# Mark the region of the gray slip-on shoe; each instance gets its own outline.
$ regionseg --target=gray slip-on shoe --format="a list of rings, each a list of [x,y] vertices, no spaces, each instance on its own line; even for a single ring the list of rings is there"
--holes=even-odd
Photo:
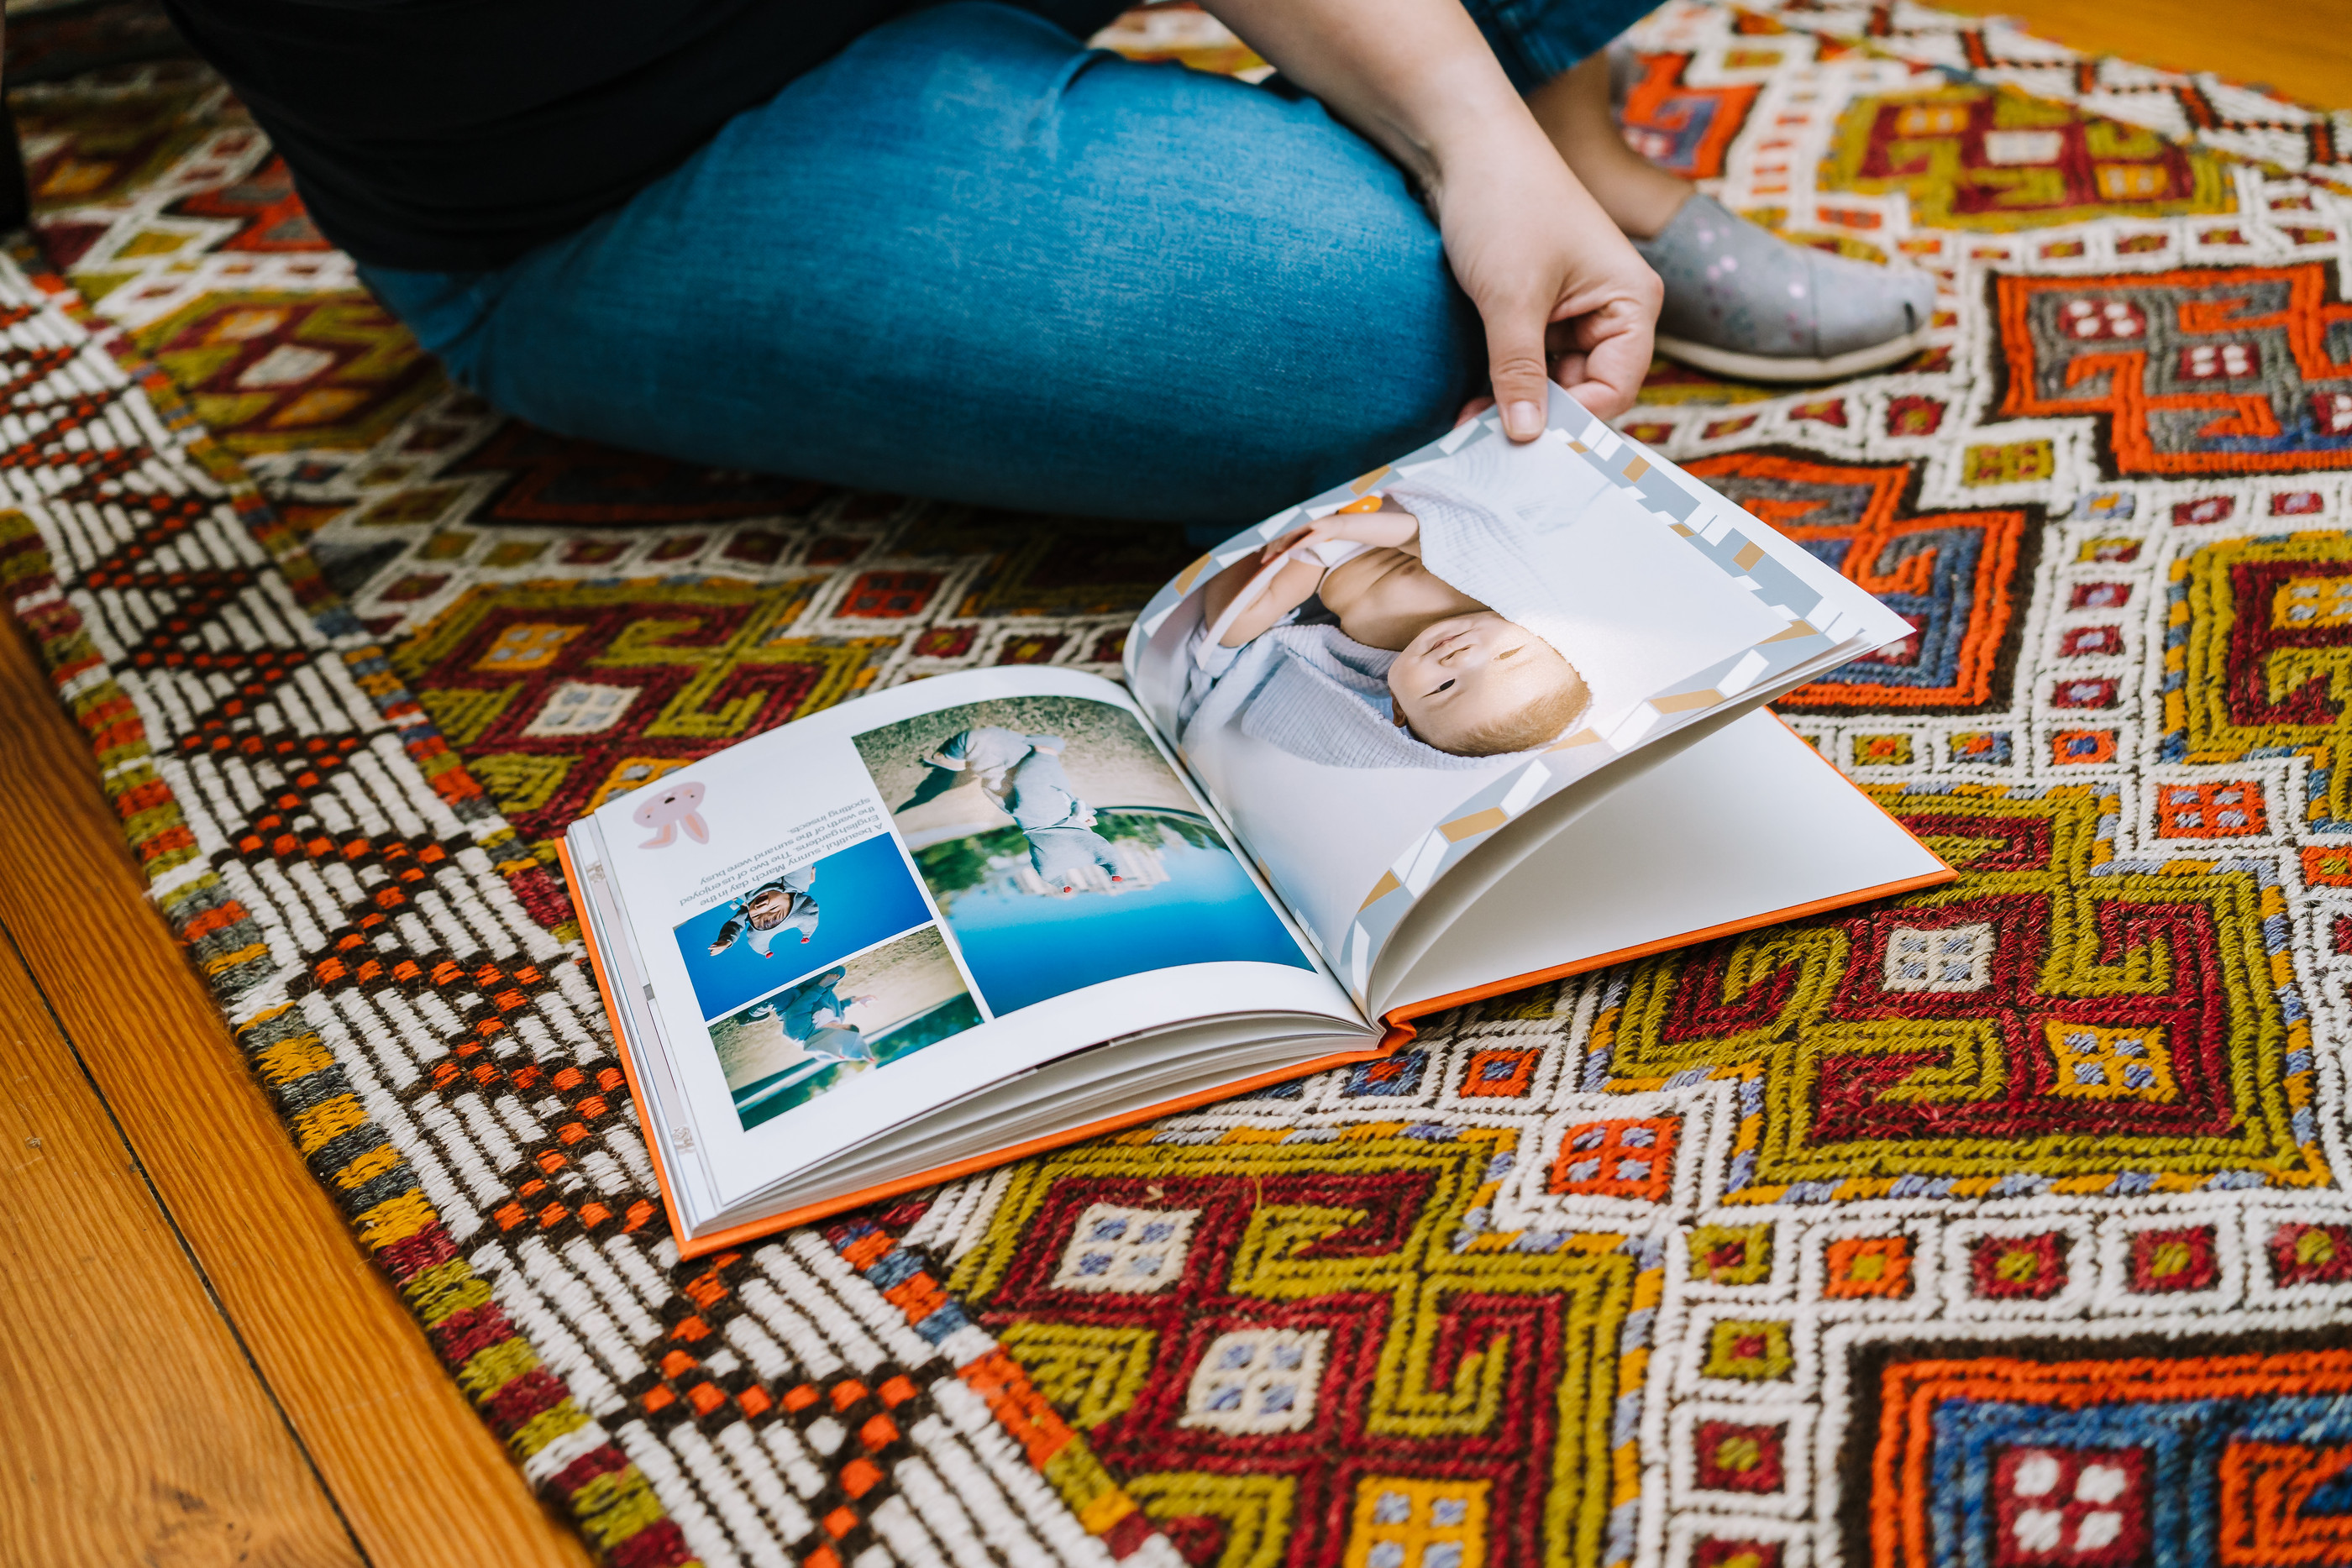
[[[1707,195],[1694,193],[1655,237],[1632,242],[1665,286],[1655,345],[1660,353],[1707,371],[1743,380],[1771,382],[1826,381],[1885,368],[1925,349],[1935,306],[1935,280],[1913,267],[1873,266],[1791,243],[1726,209]]]

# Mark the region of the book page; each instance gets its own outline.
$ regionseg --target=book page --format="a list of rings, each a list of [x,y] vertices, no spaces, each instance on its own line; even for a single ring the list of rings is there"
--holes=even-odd
[[[1202,559],[1152,600],[1128,644],[1127,667],[1138,697],[1360,1003],[1387,938],[1436,881],[1538,804],[1659,737],[1735,711],[1908,633],[1908,624],[1829,566],[1637,443],[1621,438],[1556,387],[1544,436],[1513,444],[1489,413],[1398,462],[1268,519]]]
[[[848,703],[680,768],[593,813],[605,876],[624,917],[665,1054],[694,1124],[671,1140],[702,1163],[719,1202],[817,1162],[915,1115],[1086,1046],[1224,1010],[1310,1012],[1363,1030],[1360,1017],[1114,684],[1070,672],[976,672],[911,685]]]
[[[1609,958],[1796,917],[1799,914],[1956,876],[1930,850],[1770,713],[1752,711],[1645,773],[1641,787],[1615,791],[1476,894],[1396,984],[1397,996],[1413,1008],[1490,985],[1496,978],[1583,969]]]

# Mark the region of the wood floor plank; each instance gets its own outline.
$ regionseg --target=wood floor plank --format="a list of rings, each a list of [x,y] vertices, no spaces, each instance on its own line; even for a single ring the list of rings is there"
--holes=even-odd
[[[158,1205],[5,934],[0,934],[0,1563],[141,1563],[332,1568],[362,1562],[352,1540]]]
[[[381,1568],[471,1568],[485,1563],[581,1567],[590,1561],[576,1536],[540,1508],[502,1448],[463,1400],[394,1293],[362,1255],[339,1213],[305,1168],[234,1046],[206,991],[148,905],[80,736],[61,711],[13,622],[0,626],[0,753],[11,758],[12,808],[0,817],[0,917],[132,1146],[368,1558]],[[24,1415],[0,1410],[0,1448],[18,1452]],[[122,1418],[91,1400],[73,1418],[103,1425]],[[116,1492],[140,1485],[134,1473],[118,1470],[103,1485]]]
[[[2216,4],[2211,0],[1935,0],[1947,8],[1976,15],[2012,16],[2031,33],[2084,51],[2118,55],[2143,64],[2183,71],[2210,70],[2237,82],[2263,85],[2293,99],[2325,108],[2352,107],[2352,0],[2307,0],[2299,4]]]

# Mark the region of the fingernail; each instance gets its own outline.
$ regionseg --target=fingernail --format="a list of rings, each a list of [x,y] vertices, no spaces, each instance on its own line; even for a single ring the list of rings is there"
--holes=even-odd
[[[1507,432],[1513,436],[1520,439],[1531,438],[1539,434],[1543,426],[1543,413],[1538,404],[1528,401],[1520,401],[1509,404],[1506,413],[1506,424]]]

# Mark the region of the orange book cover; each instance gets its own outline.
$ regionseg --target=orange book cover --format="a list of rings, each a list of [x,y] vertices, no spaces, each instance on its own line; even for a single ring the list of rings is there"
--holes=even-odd
[[[682,1257],[694,1258],[743,1244],[757,1238],[1017,1160],[1223,1101],[1256,1089],[1392,1054],[1415,1038],[1413,1020],[1474,1001],[1691,945],[1950,882],[1959,873],[1946,864],[1939,871],[1813,901],[1579,959],[1391,1009],[1381,1020],[1387,1028],[1378,1045],[1365,1050],[1335,1053],[1234,1081],[1227,1085],[1093,1121],[824,1201],[784,1209],[761,1218],[697,1237],[687,1235],[678,1219],[672,1180],[656,1137],[645,1140],[665,1197],[665,1210]],[[567,842],[558,841],[562,869],[580,917],[583,936],[633,1097],[641,1107],[645,1103],[638,1070],[625,1041],[605,959],[597,942]]]

